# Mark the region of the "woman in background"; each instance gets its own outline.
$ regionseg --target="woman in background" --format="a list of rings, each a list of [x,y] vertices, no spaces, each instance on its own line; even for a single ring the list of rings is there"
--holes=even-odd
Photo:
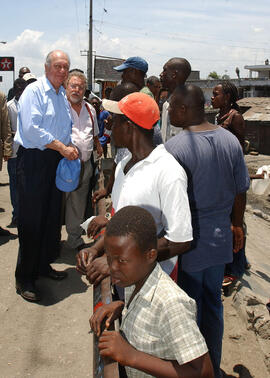
[[[245,141],[245,122],[239,108],[237,103],[238,97],[238,92],[236,87],[231,81],[223,81],[213,88],[213,95],[211,99],[212,105],[214,109],[219,109],[219,112],[216,117],[215,124],[219,125],[231,132],[236,136],[240,143],[244,153]],[[224,287],[228,286],[242,276],[245,270],[250,268],[250,265],[247,260],[245,254],[245,249],[246,239],[245,237],[244,246],[237,253],[233,253],[233,262],[226,265],[223,286]],[[246,231],[246,227],[244,224],[244,233]]]

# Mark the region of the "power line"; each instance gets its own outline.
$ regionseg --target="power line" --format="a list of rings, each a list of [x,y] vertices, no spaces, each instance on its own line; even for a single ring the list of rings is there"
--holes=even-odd
[[[205,40],[195,40],[191,38],[179,36],[178,34],[174,33],[167,33],[156,31],[150,31],[152,32],[145,31],[141,28],[123,25],[115,24],[107,21],[103,21],[104,24],[107,24],[111,26],[116,29],[122,30],[125,29],[136,30],[136,35],[140,34],[141,35],[145,36],[153,34],[159,35],[163,38],[165,37],[164,36],[170,39],[172,39],[184,41],[192,43],[194,43],[206,45],[211,45],[216,46],[216,44],[215,40],[209,41],[209,37],[206,37],[207,41]],[[227,44],[223,46],[225,47],[236,48],[242,48],[252,50],[257,50],[270,51],[270,49],[266,49],[265,46],[265,41],[264,43],[264,47],[254,47],[239,45],[235,45]],[[225,40],[220,38],[216,38],[216,40],[228,42],[226,41],[234,42],[231,40]],[[101,20],[94,20],[94,22],[98,22]],[[249,42],[245,41],[243,42],[246,43],[250,43],[250,40]]]
[[[98,39],[96,43],[96,49],[97,51],[98,47],[101,35],[103,34],[102,31],[102,29],[104,21],[104,14],[108,12],[106,8],[106,0],[104,0],[103,3],[102,17],[100,23],[100,31],[98,31],[95,27],[95,29],[99,34]]]

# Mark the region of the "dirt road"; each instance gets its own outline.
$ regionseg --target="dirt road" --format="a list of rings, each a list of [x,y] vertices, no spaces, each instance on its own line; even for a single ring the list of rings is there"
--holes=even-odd
[[[37,281],[37,285],[44,297],[42,301],[37,304],[25,302],[15,291],[14,271],[16,263],[18,247],[17,230],[13,228],[9,229],[13,234],[12,239],[0,237],[0,259],[1,263],[0,288],[0,374],[0,378],[23,377],[45,378],[60,377],[66,378],[85,377],[92,377],[92,337],[89,333],[88,319],[90,315],[92,306],[92,290],[87,283],[83,282],[74,269],[75,257],[74,251],[63,248],[62,256],[54,267],[68,272],[68,277],[65,281],[56,282],[44,278]],[[0,176],[0,206],[6,210],[0,213],[0,224],[5,228],[10,223],[11,215],[11,209],[9,199],[9,186],[3,184],[8,184],[8,176],[5,167]],[[63,240],[66,235],[63,231]]]

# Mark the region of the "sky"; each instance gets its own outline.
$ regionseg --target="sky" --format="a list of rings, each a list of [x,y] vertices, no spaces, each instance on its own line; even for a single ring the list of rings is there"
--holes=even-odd
[[[112,0],[93,0],[93,54],[122,58],[133,56],[141,56],[149,62],[148,76],[153,75],[158,76],[167,60],[175,56],[187,58],[194,70],[199,70],[201,79],[206,78],[211,71],[215,71],[220,75],[227,74],[232,78],[236,77],[235,68],[239,67],[241,77],[248,77],[248,71],[244,69],[244,65],[263,64],[270,55],[270,40],[269,25],[270,13],[269,0],[192,0],[188,1],[174,0],[161,1],[139,0],[134,1]],[[0,43],[0,57],[15,56],[15,78],[17,77],[19,68],[27,65],[36,76],[41,76],[44,71],[44,60],[48,52],[54,49],[62,49],[70,55],[72,68],[81,68],[86,72],[87,62],[81,51],[88,49],[89,0],[52,0],[48,1],[26,0],[8,0],[1,11],[1,22],[0,41],[7,41],[6,45]],[[6,93],[13,83],[13,72],[0,72],[3,79],[0,89]]]

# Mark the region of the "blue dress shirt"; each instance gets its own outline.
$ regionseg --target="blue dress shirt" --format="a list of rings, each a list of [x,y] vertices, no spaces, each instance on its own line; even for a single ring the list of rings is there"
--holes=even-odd
[[[37,148],[43,151],[48,143],[49,144],[56,139],[66,145],[70,144],[71,138],[72,122],[69,107],[64,88],[60,87],[57,94],[55,89],[47,78],[43,76],[33,83],[27,86],[19,100],[18,107],[18,125],[16,134],[14,140],[26,148]]]

